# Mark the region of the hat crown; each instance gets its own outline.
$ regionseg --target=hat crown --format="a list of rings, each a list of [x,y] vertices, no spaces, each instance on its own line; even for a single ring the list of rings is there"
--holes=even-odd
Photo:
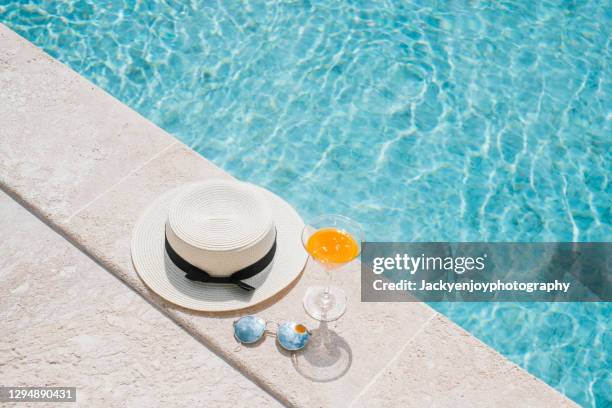
[[[177,237],[186,243],[198,248],[212,250],[233,250],[243,248],[257,242],[273,228],[273,218],[270,210],[260,193],[249,184],[238,182],[217,180],[213,182],[202,183],[199,188],[191,190],[176,198],[169,211],[168,220],[169,226]]]
[[[166,234],[171,247],[185,260],[215,276],[227,276],[257,261],[269,251],[274,242],[275,232],[273,216],[268,204],[260,192],[249,184],[235,181],[215,180],[208,182],[204,182],[176,197],[169,209],[166,227]]]

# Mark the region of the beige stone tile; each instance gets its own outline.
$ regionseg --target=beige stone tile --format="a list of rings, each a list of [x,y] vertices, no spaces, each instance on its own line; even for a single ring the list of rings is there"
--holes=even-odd
[[[576,405],[558,392],[507,360],[487,346],[442,316],[436,316],[406,348],[393,364],[386,368],[379,378],[355,401],[353,407],[420,407],[425,406],[448,407],[559,407]]]
[[[168,190],[186,183],[212,178],[232,178],[227,173],[212,164],[191,149],[178,142],[166,151],[126,179],[119,185],[72,217],[66,228],[67,235],[103,263],[117,273],[121,279],[133,285],[143,285],[133,272],[130,251],[131,232],[139,216],[154,199]]]
[[[0,23],[0,115],[2,122],[0,129],[0,184],[37,208],[39,212],[55,222],[62,221],[176,140],[136,113],[65,66],[53,59]]]
[[[322,278],[309,267],[295,287],[262,306],[252,310],[218,317],[188,311],[165,302],[147,289],[137,276],[132,266],[130,252],[131,231],[140,214],[149,203],[162,193],[180,184],[210,177],[229,177],[187,147],[177,146],[150,162],[71,219],[66,226],[67,234],[111,270],[153,302],[159,305],[183,326],[250,376],[280,399],[299,406],[346,406],[346,396],[358,393],[394,356],[411,335],[417,331],[434,312],[427,306],[416,303],[397,304],[391,307],[387,304],[360,304],[359,264],[350,265],[346,270],[337,272],[335,278],[349,294],[350,305],[345,317],[329,326],[331,338],[336,340],[333,345],[342,358],[336,361],[327,369],[316,369],[314,380],[307,377],[314,375],[301,368],[305,363],[312,372],[314,364],[330,364],[320,359],[322,353],[301,355],[299,370],[295,366],[292,357],[279,351],[272,337],[255,347],[238,347],[233,337],[231,324],[237,314],[260,313],[266,318],[278,321],[291,320],[306,322],[309,327],[316,327],[315,321],[308,319],[302,308],[301,300],[307,286]],[[347,364],[349,355],[352,360]]]
[[[0,341],[0,384],[28,386],[76,386],[79,406],[200,406],[231,407],[240,406],[273,407],[281,405],[140,297],[1,192],[0,213],[9,216],[0,218],[0,228],[11,226],[14,232],[8,246],[5,240],[0,247],[2,259],[10,259],[11,266],[2,268],[0,279],[0,320],[3,326]],[[23,257],[24,251],[29,251],[31,256]]]
[[[360,302],[359,264],[355,263],[334,274],[333,282],[344,289],[348,296],[348,309],[343,317],[320,328],[318,323],[308,317],[303,310],[301,301],[307,287],[314,284],[322,284],[326,281],[325,276],[312,265],[308,265],[302,278],[288,294],[263,310],[254,310],[266,318],[277,321],[292,320],[305,322],[308,327],[317,329],[312,345],[294,359],[285,354],[279,361],[270,362],[268,356],[274,353],[276,347],[271,339],[257,348],[243,349],[238,352],[228,347],[229,358],[236,360],[241,367],[260,373],[261,381],[273,388],[283,387],[288,400],[299,406],[344,407],[392,360],[403,346],[434,314],[433,310],[421,303],[403,303],[393,304]],[[231,334],[226,325],[217,326],[217,336],[225,342],[231,343]],[[206,331],[206,325],[194,319],[196,331]],[[329,338],[320,347],[316,343],[323,335]]]
[[[30,234],[31,228],[41,222],[35,216],[25,217],[23,215],[24,209],[16,203],[0,190],[0,231],[3,231],[3,237],[0,241],[0,277],[3,277],[3,272],[22,258],[33,257],[32,249],[27,244],[32,238]],[[11,205],[3,205],[6,203]]]

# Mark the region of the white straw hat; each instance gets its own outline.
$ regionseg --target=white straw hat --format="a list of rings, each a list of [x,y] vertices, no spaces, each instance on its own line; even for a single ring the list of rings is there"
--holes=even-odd
[[[139,276],[151,290],[172,303],[194,310],[214,312],[238,310],[252,306],[273,296],[291,284],[300,275],[308,257],[301,243],[302,219],[288,203],[269,191],[251,184],[237,181],[215,179],[180,187],[167,192],[149,206],[134,228],[131,247],[133,264]]]

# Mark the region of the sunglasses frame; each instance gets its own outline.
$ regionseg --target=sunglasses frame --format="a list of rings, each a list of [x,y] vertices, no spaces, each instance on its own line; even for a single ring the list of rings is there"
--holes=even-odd
[[[234,330],[234,337],[240,344],[249,345],[254,344],[260,341],[268,335],[276,338],[276,341],[284,350],[293,352],[301,350],[305,348],[309,341],[312,333],[304,324],[291,321],[278,322],[274,320],[267,320],[260,317],[256,315],[245,315],[233,321],[232,325]],[[279,339],[278,335],[278,331],[280,327],[291,322],[292,324],[303,326],[308,337],[303,347],[296,349],[290,349],[286,347],[282,343]],[[236,333],[236,324],[242,319],[250,317],[257,318],[264,321],[264,329],[260,336],[255,340],[251,342],[246,342],[241,340]],[[276,330],[274,331],[268,329],[269,324],[276,324]]]

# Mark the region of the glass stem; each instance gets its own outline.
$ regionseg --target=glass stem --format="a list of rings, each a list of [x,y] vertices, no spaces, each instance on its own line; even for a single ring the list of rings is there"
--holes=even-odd
[[[328,308],[332,300],[330,294],[332,278],[331,268],[327,267],[325,267],[326,279],[325,289],[321,298],[322,307],[324,310]]]

